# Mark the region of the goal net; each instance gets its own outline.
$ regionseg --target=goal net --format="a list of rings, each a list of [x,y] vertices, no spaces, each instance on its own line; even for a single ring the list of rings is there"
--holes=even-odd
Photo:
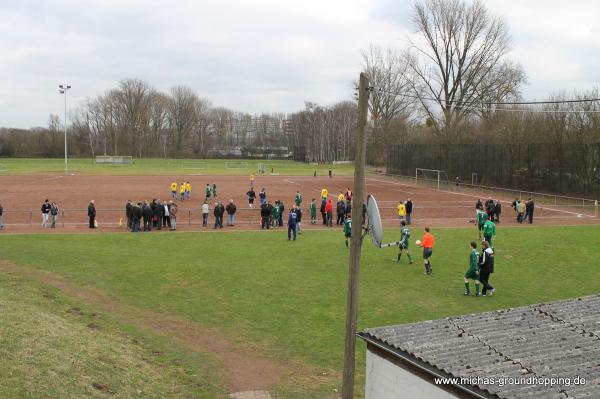
[[[133,164],[133,157],[131,156],[96,156],[95,159],[95,163],[98,164],[123,165],[128,165]]]
[[[450,190],[452,186],[447,174],[445,171],[419,168],[416,168],[415,177],[415,181],[416,185],[420,185],[432,188],[439,190]]]
[[[228,169],[248,169],[248,164],[247,162],[237,161],[229,161],[225,162],[225,168]]]
[[[206,169],[207,167],[207,162],[205,161],[195,161],[191,160],[193,161],[182,161],[181,166],[182,169],[194,169],[192,170]]]

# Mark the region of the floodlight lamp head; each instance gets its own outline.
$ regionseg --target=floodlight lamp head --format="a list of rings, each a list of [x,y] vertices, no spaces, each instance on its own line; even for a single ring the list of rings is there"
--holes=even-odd
[[[68,84],[67,89],[70,89],[72,87],[69,85]]]
[[[64,94],[66,92],[62,89],[60,90],[59,91],[60,94]]]
[[[59,86],[60,89],[63,89],[63,85],[61,83]]]

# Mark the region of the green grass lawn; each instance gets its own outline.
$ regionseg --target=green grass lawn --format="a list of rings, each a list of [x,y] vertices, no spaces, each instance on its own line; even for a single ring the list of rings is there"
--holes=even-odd
[[[293,386],[278,386],[275,391],[282,397],[317,397],[340,387],[340,378],[343,359],[348,252],[344,246],[342,232],[336,231],[308,231],[295,242],[288,242],[284,232],[226,233],[49,235],[0,235],[1,258],[22,265],[55,273],[82,285],[90,286],[105,292],[113,299],[132,306],[177,315],[251,344],[269,356],[304,362],[311,370],[326,372],[329,377],[299,392]],[[463,296],[463,276],[468,264],[469,242],[476,237],[474,228],[433,230],[437,242],[432,259],[433,276],[422,276],[421,254],[414,247],[415,265],[395,264],[396,248],[376,249],[366,240],[363,252],[360,288],[359,329],[490,310],[597,293],[600,289],[600,269],[596,267],[600,237],[597,226],[541,228],[530,227],[500,228],[496,244],[496,272],[489,281],[498,289],[494,297],[479,298]],[[358,396],[362,397],[364,388],[364,344],[358,342]],[[387,239],[394,240],[397,231],[387,230]],[[420,229],[413,232],[413,242],[422,235]]]
[[[331,164],[315,165],[285,160],[236,160],[214,159],[203,160],[183,159],[134,159],[134,163],[130,165],[109,165],[95,164],[92,158],[72,158],[68,160],[69,173],[82,174],[105,175],[166,175],[181,174],[224,175],[248,175],[252,173],[257,173],[259,163],[265,164],[266,168],[265,173],[270,175],[272,169],[274,174],[287,175],[312,175],[316,169],[318,176],[326,176],[330,168],[335,175],[351,175],[353,171],[353,164]],[[64,172],[64,159],[56,158],[0,158],[0,175],[51,174]]]

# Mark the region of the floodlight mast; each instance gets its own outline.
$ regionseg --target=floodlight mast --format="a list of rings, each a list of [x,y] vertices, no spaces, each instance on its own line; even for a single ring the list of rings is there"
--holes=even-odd
[[[367,74],[363,72],[360,76],[358,92],[358,111],[356,141],[356,148],[354,180],[354,190],[352,212],[352,235],[349,259],[349,267],[345,345],[342,393],[342,399],[352,399],[354,392],[355,358],[356,335],[359,285],[360,261],[362,242],[362,214],[365,186],[366,131],[368,111],[368,102],[370,91]]]
[[[65,171],[65,175],[69,174],[68,173],[67,139],[67,92],[72,86],[65,84],[59,84],[59,93],[64,95],[64,151]]]

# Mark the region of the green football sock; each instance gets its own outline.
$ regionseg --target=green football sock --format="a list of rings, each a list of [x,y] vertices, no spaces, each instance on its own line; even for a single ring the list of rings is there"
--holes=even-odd
[[[470,291],[469,283],[467,282],[464,283],[465,287],[465,292],[467,293],[471,292]],[[477,292],[478,290],[478,285],[476,286],[477,288]]]
[[[407,256],[410,263],[414,262],[413,261],[412,257],[410,253],[407,253]]]
[[[346,238],[345,243],[345,244],[348,249],[349,243],[348,245],[348,241]]]
[[[476,291],[476,295],[479,295],[480,291],[480,284],[477,284],[476,282],[475,287]]]
[[[397,258],[397,262],[400,262],[402,253],[398,253]]]

